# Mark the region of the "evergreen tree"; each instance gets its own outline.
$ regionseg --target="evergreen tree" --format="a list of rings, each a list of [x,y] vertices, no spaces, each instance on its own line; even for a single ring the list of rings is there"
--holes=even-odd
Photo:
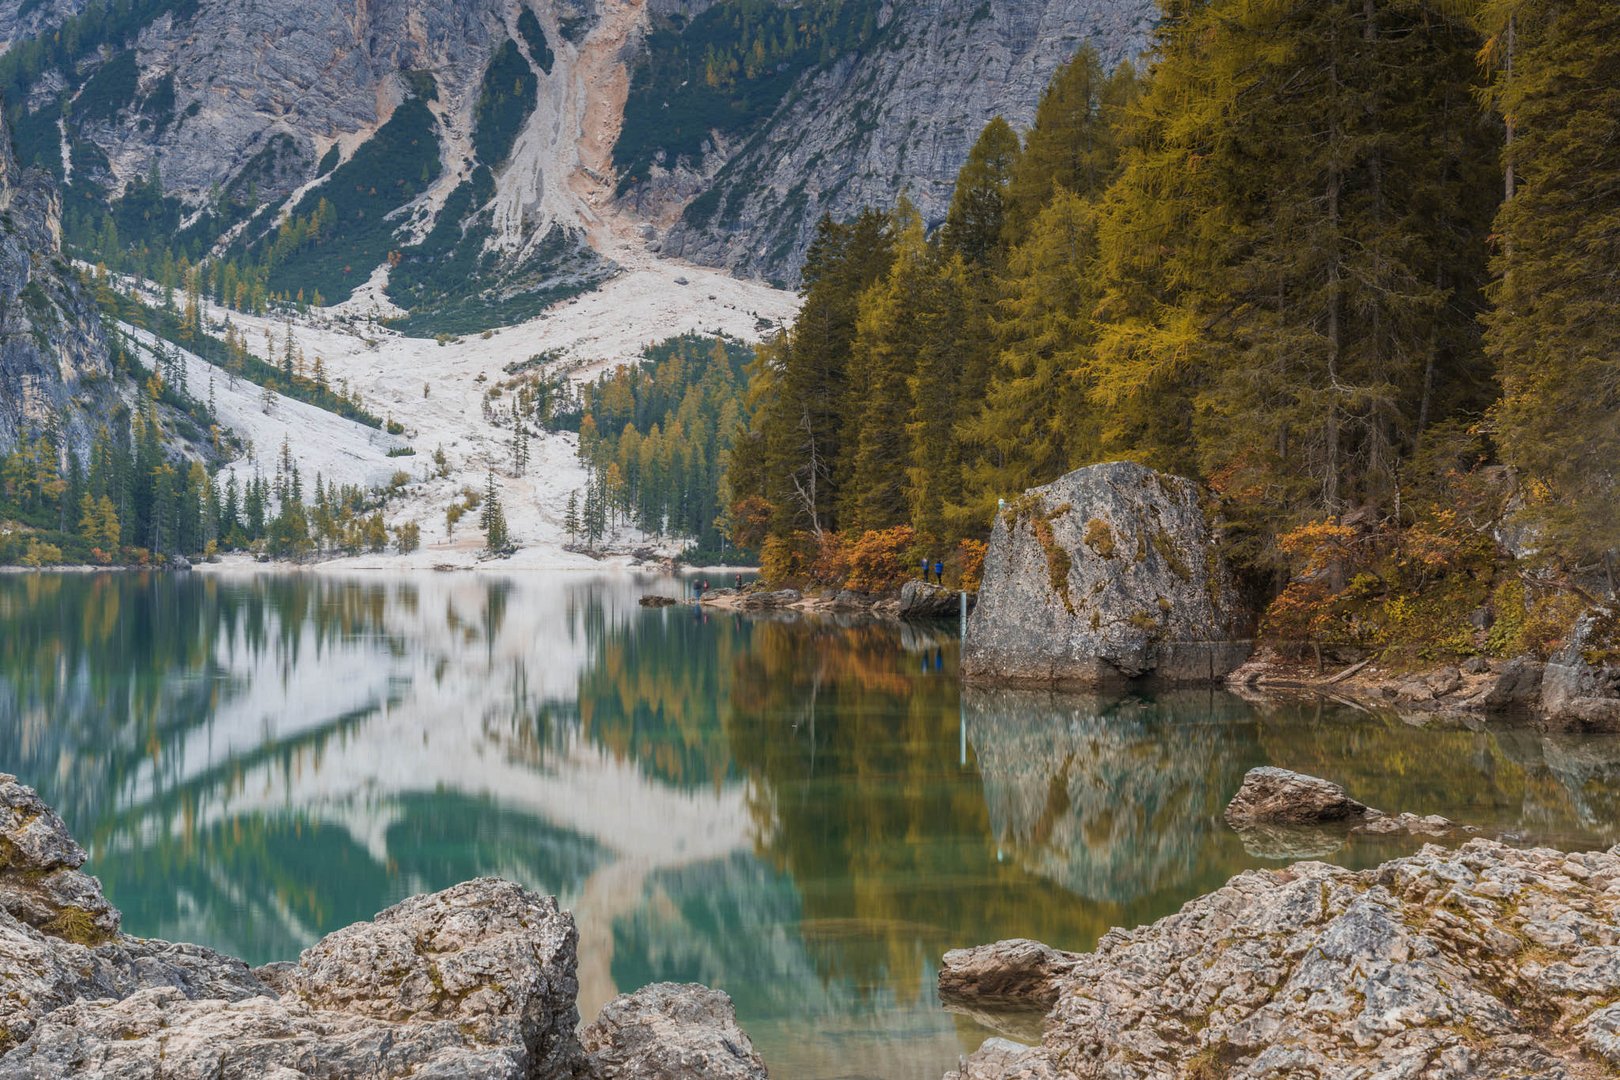
[[[992,119],[983,130],[958,175],[952,199],[940,237],[946,250],[959,255],[970,265],[994,263],[1001,249],[1007,190],[1013,166],[1020,149],[1017,136],[1004,119],[998,116]]]
[[[489,472],[486,479],[486,486],[481,509],[480,526],[485,534],[485,549],[493,554],[499,554],[509,550],[510,543],[506,521],[493,474]]]
[[[581,529],[578,490],[570,492],[565,509],[563,525],[570,544],[576,543]]]
[[[1094,327],[1096,239],[1096,208],[1083,197],[1061,189],[1037,218],[1029,238],[1012,253],[993,337],[1000,349],[996,369],[981,407],[969,411],[957,432],[966,456],[961,497],[954,508],[956,532],[967,536],[986,527],[1000,498],[1009,498],[1099,458],[1098,409],[1088,401],[1083,373]]]
[[[1620,292],[1614,269],[1620,262],[1620,7],[1605,0],[1498,0],[1486,10],[1486,26],[1499,61],[1493,96],[1514,134],[1505,154],[1513,189],[1496,216],[1495,282],[1486,323],[1486,350],[1497,366],[1503,396],[1492,418],[1503,458],[1533,480],[1531,506],[1553,549],[1577,563],[1602,561],[1615,591],[1615,553],[1620,550],[1620,497],[1616,468],[1620,458]]]
[[[1041,210],[1059,189],[1087,196],[1100,193],[1116,175],[1119,150],[1119,129],[1123,114],[1139,94],[1140,86],[1133,68],[1127,62],[1109,76],[1103,70],[1095,49],[1088,44],[1054,74],[1042,97],[1022,151],[1011,167],[1005,198],[1005,242],[1010,246],[1024,241]]]

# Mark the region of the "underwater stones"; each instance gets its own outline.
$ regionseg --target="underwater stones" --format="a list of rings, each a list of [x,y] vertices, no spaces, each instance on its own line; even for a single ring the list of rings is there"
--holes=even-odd
[[[1329,781],[1279,768],[1266,766],[1249,769],[1239,790],[1225,810],[1225,820],[1234,827],[1248,825],[1317,825],[1366,818],[1369,808],[1349,796],[1342,787]]]
[[[1061,977],[1071,970],[1079,958],[1077,954],[1064,952],[1030,939],[1010,939],[987,945],[951,950],[944,955],[938,977],[941,998],[1051,1006],[1058,998]]]

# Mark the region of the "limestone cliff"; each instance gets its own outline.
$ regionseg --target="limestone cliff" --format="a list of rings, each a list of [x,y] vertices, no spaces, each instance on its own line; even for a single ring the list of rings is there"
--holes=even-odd
[[[1085,43],[1095,46],[1107,66],[1134,59],[1146,48],[1157,6],[1141,0],[996,0],[987,4],[958,0],[901,0],[881,6],[877,32],[871,44],[803,75],[769,119],[728,146],[718,139],[709,154],[676,167],[661,182],[703,191],[665,237],[664,251],[701,262],[727,266],[746,275],[794,281],[818,219],[825,213],[842,220],[867,207],[888,207],[904,192],[931,226],[943,221],[957,173],[984,124],[999,114],[1021,131],[1031,122],[1039,97],[1054,71]]]
[[[34,170],[20,170],[12,154],[4,123],[0,123],[0,454],[10,450],[20,438],[51,431],[60,443],[84,451],[94,434],[94,427],[115,402],[114,381],[96,305],[64,259],[61,245],[60,198],[49,176]]]
[[[115,224],[121,242],[255,258],[288,215],[309,216],[323,196],[336,206],[335,235],[295,272],[313,279],[337,265],[339,278],[309,282],[330,300],[344,299],[386,261],[405,262],[388,292],[405,309],[475,298],[489,324],[519,314],[507,302],[520,293],[549,298],[599,282],[626,246],[659,241],[665,252],[759,276],[791,281],[819,216],[891,204],[904,191],[931,222],[942,218],[955,174],[983,124],[995,114],[1026,125],[1053,70],[1088,41],[1112,64],[1144,49],[1156,8],[1151,0],[845,0],[823,7],[675,0],[398,0],[320,4],[299,0],[132,0],[105,11],[70,0],[0,0],[0,33],[14,36],[0,74],[15,104],[20,158],[54,172],[67,190],[69,240],[89,246]],[[671,56],[742,49],[765,32],[786,58],[749,66],[725,92],[709,92],[684,75],[664,88]],[[827,18],[841,26],[837,46],[783,43]],[[344,233],[369,229],[373,243],[345,250]],[[645,161],[633,167],[620,145],[622,129]],[[351,198],[357,189],[375,186],[365,206]]]

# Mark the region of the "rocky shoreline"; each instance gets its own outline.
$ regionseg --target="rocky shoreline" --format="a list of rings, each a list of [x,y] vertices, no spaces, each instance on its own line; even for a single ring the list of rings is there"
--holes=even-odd
[[[16,778],[0,774],[0,1080],[124,1080],[157,1076],[284,1080],[411,1077],[417,1080],[629,1080],[689,1076],[757,1080],[767,1075],[724,993],[697,985],[655,984],[611,1001],[592,1024],[578,1031],[577,930],[557,901],[496,878],[483,878],[398,903],[371,920],[329,934],[292,961],[256,968],[207,948],[128,936],[96,880],[80,871],[87,857],[56,813]]]
[[[1067,953],[1021,939],[947,953],[938,978],[942,1000],[961,1010],[1036,1008],[1047,1014],[1038,1046],[991,1038],[946,1080],[1055,1080],[1060,1077],[1104,1076],[1118,1080],[1260,1080],[1264,1077],[1530,1077],[1570,1080],[1611,1076],[1620,1064],[1620,849],[1574,854],[1473,839],[1453,849],[1429,844],[1416,854],[1361,872],[1312,861],[1244,873],[1151,926],[1109,931],[1090,954]],[[1247,827],[1353,827],[1379,819],[1333,784],[1276,769],[1251,772],[1227,817]]]

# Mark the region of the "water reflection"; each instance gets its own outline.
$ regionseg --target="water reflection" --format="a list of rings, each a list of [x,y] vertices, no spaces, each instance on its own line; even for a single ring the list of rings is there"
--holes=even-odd
[[[1250,703],[1216,692],[1102,699],[1029,692],[958,690],[952,630],[639,609],[639,593],[673,586],[624,575],[498,578],[428,573],[412,577],[9,576],[0,578],[0,768],[24,776],[64,810],[132,932],[207,942],[257,961],[289,957],[316,937],[410,894],[492,872],[562,896],[581,924],[582,1012],[647,981],[688,978],[728,988],[777,1077],[936,1077],[985,1034],[974,1022],[941,1012],[933,996],[934,964],[947,947],[1020,934],[1085,949],[1109,926],[1152,920],[1246,867],[1266,864],[1222,824],[1219,812],[1247,767],[1268,762],[1334,777],[1373,805],[1448,816],[1576,846],[1620,839],[1620,739],[1512,732],[1428,731],[1334,706]],[[1362,864],[1392,853],[1390,847],[1348,846],[1331,857]]]

